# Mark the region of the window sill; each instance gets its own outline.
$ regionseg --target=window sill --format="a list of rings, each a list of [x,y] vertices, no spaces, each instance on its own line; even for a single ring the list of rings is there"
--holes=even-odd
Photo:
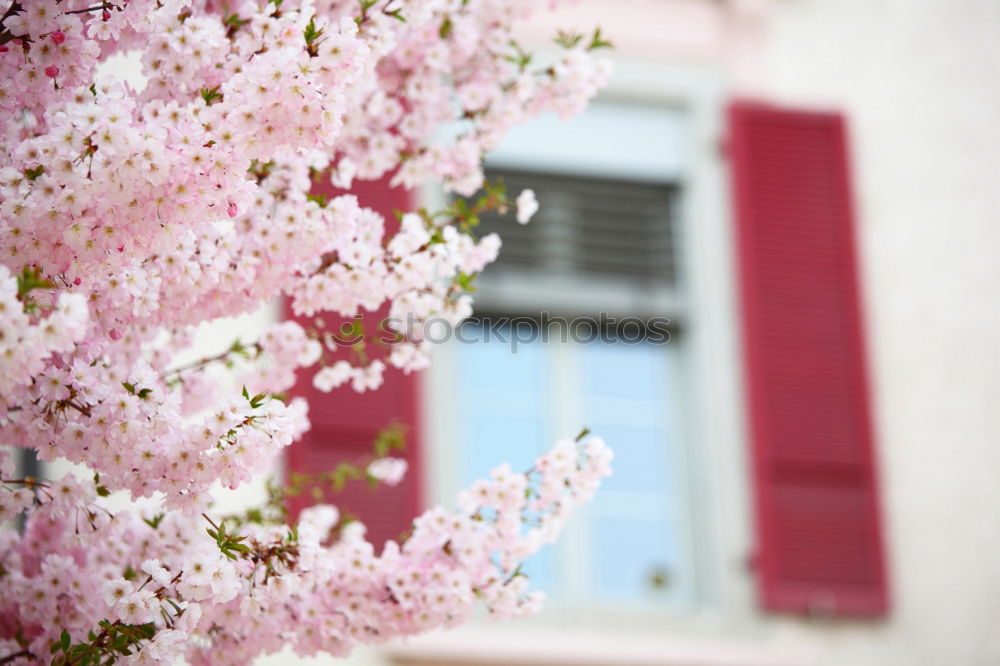
[[[560,631],[516,630],[491,630],[474,626],[449,633],[435,633],[386,650],[391,663],[401,666],[808,666],[815,661],[803,650],[781,649],[755,643],[720,640],[645,637],[622,633],[610,633],[599,635]]]

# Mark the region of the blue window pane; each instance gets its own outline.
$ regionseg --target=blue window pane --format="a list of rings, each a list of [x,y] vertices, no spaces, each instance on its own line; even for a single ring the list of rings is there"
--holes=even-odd
[[[516,354],[512,349],[509,326],[496,330],[473,322],[463,324],[460,331],[461,341],[457,345],[459,360],[459,382],[463,389],[480,388],[491,391],[524,392],[536,393],[544,390],[543,363],[543,348],[539,343],[518,344]],[[498,334],[507,340],[499,338]]]
[[[613,492],[624,492],[662,497],[673,494],[675,489],[673,481],[675,470],[671,458],[666,434],[662,428],[639,428],[603,423],[598,420],[588,423],[594,432],[598,433],[614,448],[613,474],[602,482],[602,491]]]
[[[556,552],[552,546],[545,546],[537,553],[526,560],[522,566],[522,571],[529,579],[531,588],[543,591],[548,595],[557,596],[560,592],[559,580],[556,574]]]
[[[656,520],[624,519],[618,516],[595,516],[591,522],[592,580],[595,593],[601,597],[619,600],[633,600],[652,599],[669,600],[677,597],[685,587],[677,577],[684,575],[679,566],[682,560],[676,530],[666,521]]]
[[[638,400],[642,402],[666,398],[672,349],[669,345],[616,343],[596,341],[579,347],[583,357],[583,390],[588,396]]]
[[[542,451],[542,443],[545,439],[546,427],[541,417],[525,414],[513,417],[472,412],[462,414],[460,431],[461,441],[460,455],[464,458],[463,471],[463,480],[467,483],[488,475],[490,470],[503,462],[509,462],[513,471],[526,471]]]
[[[591,428],[602,435],[615,450],[614,474],[605,481],[593,507],[589,530],[593,553],[592,585],[595,596],[624,600],[667,599],[689,588],[693,577],[687,565],[684,525],[686,514],[681,503],[680,481],[682,473],[675,401],[674,349],[670,345],[594,343],[579,348],[584,410]]]
[[[597,343],[580,347],[579,352],[583,382],[583,404],[588,426],[611,443],[615,450],[614,474],[603,484],[606,490],[665,496],[674,494],[677,469],[674,463],[677,447],[668,387],[670,377],[672,352],[668,346],[647,344],[634,345]]]
[[[476,339],[480,342],[461,343],[457,346],[459,374],[458,393],[460,449],[465,462],[462,466],[463,481],[469,482],[485,475],[500,462],[509,462],[514,470],[526,470],[545,449],[548,432],[546,416],[548,396],[545,392],[543,348],[539,343],[521,346],[515,355],[508,344],[494,335],[489,342],[484,342],[485,327],[477,324],[465,324],[463,328],[465,340]],[[500,336],[509,333],[509,327],[500,330]]]
[[[605,482],[593,505],[578,518],[589,551],[581,556],[589,565],[586,588],[572,590],[587,597],[631,601],[677,601],[688,596],[693,584],[686,532],[687,518],[679,483],[682,474],[674,372],[674,349],[669,345],[638,344],[632,345],[601,342],[575,345],[569,358],[576,359],[574,373],[581,380],[556,396],[550,385],[552,345],[533,343],[519,345],[516,355],[509,345],[509,328],[485,341],[485,328],[478,324],[465,324],[462,336],[479,342],[457,344],[458,380],[455,402],[458,414],[459,463],[463,484],[482,477],[503,460],[517,470],[527,469],[538,455],[548,449],[556,435],[552,418],[559,408],[580,414],[582,423],[603,436],[615,450],[614,474]],[[562,545],[546,549],[526,563],[524,569],[536,586],[557,597],[571,590],[565,567],[559,565],[564,557],[580,557]]]
[[[527,470],[539,455],[546,450],[549,437],[547,415],[547,402],[551,397],[546,392],[544,351],[539,343],[520,344],[514,354],[509,343],[509,328],[491,332],[488,340],[485,327],[472,323],[463,325],[463,340],[476,340],[457,344],[458,376],[458,394],[456,398],[458,408],[462,485],[487,476],[490,470],[503,462],[508,462],[515,471]],[[555,552],[552,547],[546,547],[523,564],[522,570],[529,578],[533,587],[554,594],[558,585]]]

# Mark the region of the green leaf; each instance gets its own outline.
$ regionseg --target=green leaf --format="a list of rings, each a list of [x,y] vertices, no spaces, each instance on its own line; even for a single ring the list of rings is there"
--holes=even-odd
[[[364,478],[365,474],[361,469],[347,462],[341,462],[335,469],[332,475],[332,484],[335,492],[340,492],[348,480]]]
[[[590,43],[587,48],[590,50],[594,50],[602,48],[615,48],[612,42],[604,39],[601,35],[601,30],[599,26],[595,30],[592,36]]]
[[[36,180],[40,176],[44,173],[44,165],[39,165],[38,167],[25,169],[24,173],[27,178],[32,181]]]
[[[384,457],[394,450],[405,450],[406,446],[406,429],[404,425],[399,423],[393,423],[379,431],[373,444],[373,455],[378,458]]]
[[[476,287],[472,284],[478,274],[469,274],[459,271],[454,278],[454,284],[466,292],[476,292]]]
[[[308,45],[312,45],[324,32],[324,28],[317,28],[315,21],[316,16],[314,15],[310,18],[309,22],[303,32],[305,41]]]
[[[532,55],[528,53],[522,48],[518,42],[511,40],[509,43],[516,53],[511,56],[505,56],[505,60],[517,64],[520,70],[524,71],[530,63],[532,59]]]
[[[202,98],[209,106],[218,101],[222,101],[224,96],[220,91],[220,86],[217,85],[211,88],[203,88],[199,91]]]
[[[452,33],[453,29],[453,24],[451,20],[450,16],[446,16],[439,29],[438,34],[441,39],[445,39]]]
[[[222,24],[228,28],[237,29],[250,22],[250,19],[244,19],[235,13],[225,16]]]
[[[583,39],[583,34],[560,30],[557,35],[553,40],[558,45],[567,49],[571,49],[578,45]]]
[[[161,522],[165,516],[165,513],[160,513],[149,519],[144,518],[143,521],[148,525],[155,530]]]
[[[315,203],[322,208],[326,207],[328,201],[327,197],[321,194],[307,194],[307,200]]]
[[[85,643],[79,643],[74,645],[66,652],[67,656],[73,659],[82,657],[86,655],[90,655],[95,649],[90,645]]]
[[[26,266],[17,277],[18,291],[18,299],[22,298],[34,289],[42,288],[49,289],[55,288],[56,285],[48,279],[44,278],[39,268]]]
[[[127,382],[122,382],[122,385],[130,394],[135,395],[136,391],[135,385],[131,383]]]

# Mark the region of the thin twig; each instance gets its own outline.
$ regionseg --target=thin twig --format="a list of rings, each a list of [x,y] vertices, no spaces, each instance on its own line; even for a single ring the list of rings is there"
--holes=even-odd
[[[65,12],[65,14],[78,14],[87,13],[99,10],[105,10],[109,8],[113,8],[121,10],[120,8],[108,2],[104,2],[100,5],[97,5],[87,8],[69,11]]]
[[[84,406],[77,403],[71,400],[66,400],[59,403],[65,405],[74,409],[80,413],[88,417],[92,417],[92,413],[89,406]]]
[[[212,356],[199,359],[173,369],[166,371],[163,377],[165,379],[173,375],[179,375],[184,372],[203,368],[213,363],[226,360],[230,355],[242,353],[246,351],[253,350],[259,353],[261,349],[260,343],[254,343],[244,346],[241,345],[239,349],[230,348],[218,354]]]
[[[7,664],[21,657],[27,657],[32,660],[37,660],[36,656],[28,649],[26,648],[19,651],[0,658],[0,665]]]

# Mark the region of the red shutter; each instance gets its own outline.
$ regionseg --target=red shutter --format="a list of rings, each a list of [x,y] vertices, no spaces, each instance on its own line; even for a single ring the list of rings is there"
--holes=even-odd
[[[369,538],[378,549],[385,541],[399,536],[410,528],[412,520],[420,510],[421,481],[420,452],[416,374],[405,375],[395,368],[387,367],[383,386],[375,392],[356,393],[346,385],[326,394],[312,387],[313,370],[301,372],[295,394],[309,398],[309,416],[312,427],[303,438],[289,449],[288,462],[290,470],[311,474],[332,470],[342,461],[356,461],[370,455],[377,433],[394,421],[407,427],[407,449],[392,455],[409,460],[409,470],[403,482],[394,487],[379,486],[373,491],[364,480],[349,481],[341,493],[327,495],[325,500],[349,512],[366,524]],[[358,182],[352,191],[363,206],[371,207],[385,216],[390,232],[396,224],[393,210],[405,211],[414,208],[410,191],[389,187],[386,178],[379,181]],[[314,502],[310,496],[300,496],[292,501],[290,508],[293,514]],[[386,314],[382,312],[365,314],[366,326],[369,331],[377,331],[377,322]],[[323,316],[327,327],[335,330],[343,319],[329,313]],[[314,188],[316,193],[331,196],[344,193],[328,186]],[[305,326],[311,326],[313,318],[298,318]]]
[[[847,615],[877,615],[887,611],[887,597],[856,261],[845,123],[840,114],[792,111],[738,102],[731,106],[729,143],[743,318],[743,342],[755,488],[757,550],[755,561],[763,606],[776,611],[823,612]]]

